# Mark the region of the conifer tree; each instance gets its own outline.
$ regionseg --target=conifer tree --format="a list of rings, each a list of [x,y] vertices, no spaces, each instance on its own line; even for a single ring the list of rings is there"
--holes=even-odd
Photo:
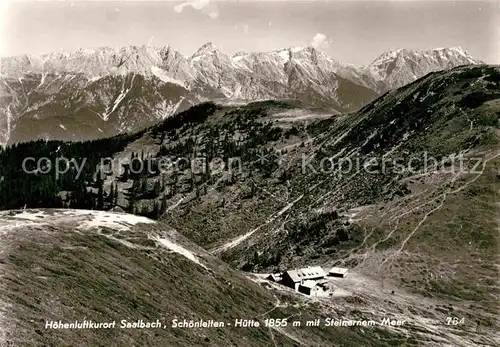
[[[118,190],[117,183],[115,183],[114,193],[114,197],[113,206],[116,206],[118,203]]]
[[[97,203],[96,208],[100,210],[102,210],[104,206],[103,185],[102,181],[101,181],[98,187],[97,199]]]
[[[109,196],[108,198],[111,205],[113,208],[114,202],[115,188],[113,183],[111,183]]]
[[[154,196],[155,198],[159,196],[160,196],[161,190],[161,185],[159,180],[157,180],[154,185]]]
[[[147,193],[147,179],[146,177],[142,177],[140,185],[140,194],[143,194]]]
[[[162,213],[164,213],[167,209],[167,197],[165,196],[163,196],[161,200],[160,211]]]

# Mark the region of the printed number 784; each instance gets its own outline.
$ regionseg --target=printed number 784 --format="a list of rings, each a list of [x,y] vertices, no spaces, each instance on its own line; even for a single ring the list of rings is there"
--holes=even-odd
[[[455,325],[464,324],[465,322],[465,318],[458,319],[460,318],[457,317],[447,317],[446,320],[446,324],[449,325]]]

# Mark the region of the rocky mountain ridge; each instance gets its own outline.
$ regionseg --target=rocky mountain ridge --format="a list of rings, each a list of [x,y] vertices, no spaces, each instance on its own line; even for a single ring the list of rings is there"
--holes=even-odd
[[[94,79],[110,74],[125,74],[134,73],[148,75],[155,75],[154,68],[164,70],[170,78],[190,85],[203,75],[204,69],[210,66],[221,70],[213,70],[213,76],[222,76],[232,70],[241,73],[256,73],[260,75],[270,75],[274,72],[281,73],[287,63],[291,62],[300,65],[311,73],[315,66],[323,72],[331,72],[347,78],[353,78],[356,82],[360,82],[357,78],[361,77],[365,85],[385,91],[399,87],[430,72],[462,65],[483,63],[475,58],[461,47],[440,48],[424,50],[396,49],[384,53],[365,66],[355,66],[338,62],[323,52],[311,47],[291,47],[268,52],[241,52],[231,55],[222,53],[213,43],[209,42],[199,48],[192,56],[186,57],[169,46],[127,46],[116,49],[108,47],[102,47],[91,49],[82,49],[72,52],[61,51],[39,55],[26,54],[12,57],[2,57],[0,67],[1,75],[19,77],[27,73],[60,73],[65,72],[82,73]],[[273,75],[269,80],[282,83],[286,81],[280,75]],[[219,80],[214,78],[211,82],[214,87]],[[263,69],[266,65],[274,69]]]
[[[306,107],[321,108],[332,113],[339,113],[355,111],[386,91],[410,82],[430,72],[445,69],[459,65],[481,63],[458,47],[425,51],[398,50],[383,54],[368,66],[359,68],[339,63],[326,54],[312,47],[295,47],[264,53],[239,53],[232,55],[225,54],[209,42],[188,58],[171,47],[128,46],[117,49],[105,47],[47,54],[36,56],[28,54],[0,59],[0,144],[21,142],[33,139],[52,139],[69,140],[92,139],[110,136],[123,132],[137,131],[198,103],[211,100],[220,103],[237,103],[273,99],[293,99],[301,101]]]

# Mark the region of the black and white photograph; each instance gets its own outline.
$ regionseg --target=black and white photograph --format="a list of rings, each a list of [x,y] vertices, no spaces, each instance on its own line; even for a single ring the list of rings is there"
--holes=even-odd
[[[500,345],[500,0],[144,0],[1,0],[0,5],[0,347],[230,347],[486,347]]]

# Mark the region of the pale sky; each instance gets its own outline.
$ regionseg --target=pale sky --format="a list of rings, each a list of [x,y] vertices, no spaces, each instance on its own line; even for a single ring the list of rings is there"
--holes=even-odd
[[[7,56],[28,53],[38,54],[54,51],[104,46],[117,47],[128,45],[150,44],[155,46],[170,45],[188,57],[209,40],[223,51],[231,54],[240,51],[269,51],[292,46],[316,46],[341,62],[359,65],[367,64],[383,52],[398,48],[421,49],[454,46],[461,46],[472,55],[489,63],[499,63],[499,1],[313,1],[285,1],[191,0],[184,3],[168,1],[12,1],[3,6],[3,19],[1,27],[0,55]]]

